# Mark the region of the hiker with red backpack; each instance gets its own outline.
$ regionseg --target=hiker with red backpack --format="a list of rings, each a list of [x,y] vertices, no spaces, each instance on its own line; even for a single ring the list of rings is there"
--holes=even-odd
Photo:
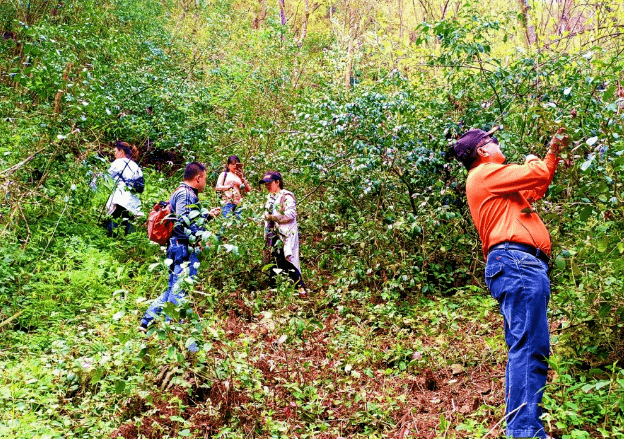
[[[210,220],[220,214],[220,208],[214,208],[204,214],[191,214],[198,211],[199,193],[204,191],[206,184],[206,168],[202,163],[192,162],[185,167],[183,181],[174,192],[170,198],[169,205],[162,208],[171,210],[171,214],[175,215],[175,222],[168,240],[167,258],[171,260],[168,288],[159,298],[153,301],[141,320],[140,330],[145,331],[153,319],[162,312],[162,309],[166,302],[170,302],[176,305],[187,296],[184,291],[180,288],[179,281],[188,276],[192,278],[196,276],[199,263],[198,254],[201,250],[199,235],[204,231],[201,220]],[[152,229],[167,228],[167,222],[162,220],[153,224]]]
[[[297,221],[296,200],[293,193],[284,189],[282,176],[279,172],[271,171],[266,173],[258,184],[264,184],[269,192],[265,206],[264,222],[265,228],[264,234],[267,248],[270,252],[277,268],[285,271],[298,289],[298,293],[302,296],[306,295],[305,285],[302,278],[299,257],[299,237]],[[271,287],[275,287],[275,270],[271,267],[270,272]]]

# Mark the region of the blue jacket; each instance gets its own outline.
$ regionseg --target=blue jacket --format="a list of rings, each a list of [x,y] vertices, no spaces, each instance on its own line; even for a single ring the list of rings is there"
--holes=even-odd
[[[188,244],[188,236],[185,232],[185,229],[190,230],[192,235],[205,230],[190,220],[190,226],[186,224],[184,218],[188,216],[192,210],[198,210],[198,205],[199,199],[197,189],[193,188],[185,183],[183,181],[172,195],[170,201],[172,211],[177,217],[174,228],[172,237],[177,239],[179,243]],[[205,218],[210,219],[211,217],[206,214]]]

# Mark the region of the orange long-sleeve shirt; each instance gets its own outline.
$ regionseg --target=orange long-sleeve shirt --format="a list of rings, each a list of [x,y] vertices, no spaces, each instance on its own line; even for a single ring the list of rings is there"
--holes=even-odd
[[[547,229],[537,213],[522,213],[523,209],[530,208],[531,203],[543,197],[553,178],[558,162],[557,156],[549,153],[544,160],[534,158],[523,165],[487,163],[478,166],[470,171],[467,178],[466,187],[467,198],[472,217],[481,239],[484,256],[487,258],[488,249],[492,246],[505,241],[531,245],[551,255],[551,240]]]

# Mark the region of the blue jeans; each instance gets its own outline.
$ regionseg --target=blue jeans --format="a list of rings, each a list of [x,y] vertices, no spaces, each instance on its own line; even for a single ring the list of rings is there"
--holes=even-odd
[[[241,211],[239,208],[237,211],[237,205],[233,203],[229,202],[222,207],[222,214],[223,218],[227,218],[230,214],[230,213],[234,213],[236,217],[236,219],[240,219],[241,215]]]
[[[490,251],[487,260],[485,279],[491,294],[499,303],[505,326],[505,339],[509,349],[505,380],[505,393],[507,432],[507,437],[520,438],[532,437],[547,438],[540,417],[542,413],[541,404],[547,377],[548,366],[546,360],[549,355],[550,347],[547,317],[547,306],[550,295],[550,286],[547,264],[533,255],[518,250],[506,249]]]
[[[141,320],[141,324],[147,327],[154,318],[162,312],[162,309],[166,302],[170,302],[177,305],[186,297],[185,291],[180,288],[183,281],[180,277],[184,270],[189,274],[191,278],[194,278],[197,272],[196,263],[199,261],[196,253],[191,253],[187,245],[174,243],[176,238],[172,238],[172,242],[167,251],[167,257],[174,260],[170,267],[170,271],[168,289],[157,299],[153,301]],[[182,267],[183,262],[189,262],[186,268]],[[168,315],[166,321],[170,320]],[[179,280],[181,285],[177,285]]]

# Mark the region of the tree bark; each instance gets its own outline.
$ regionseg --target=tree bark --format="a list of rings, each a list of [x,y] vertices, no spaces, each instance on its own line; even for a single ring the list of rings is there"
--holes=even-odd
[[[345,71],[345,86],[347,90],[351,88],[351,78],[353,66],[353,62],[354,42],[355,37],[352,32],[349,35],[349,39],[347,51],[347,59]]]
[[[265,22],[267,13],[266,8],[266,0],[258,0],[259,6],[258,12],[256,15],[252,24],[252,28],[255,29],[259,29],[264,23]]]
[[[346,90],[351,89],[351,81],[353,66],[353,58],[355,46],[355,41],[357,37],[358,29],[358,10],[357,5],[353,6],[353,0],[348,3],[346,10],[347,15],[345,22],[346,32],[348,36],[347,56],[344,77]]]
[[[442,6],[441,19],[444,20],[446,19],[447,10],[449,2],[449,0],[446,0],[443,7]]]
[[[301,47],[305,38],[307,34],[307,30],[309,17],[310,13],[309,4],[309,0],[304,0],[304,5],[305,9],[304,14],[302,26],[300,37],[298,43],[298,47]]]
[[[402,41],[404,36],[403,30],[404,26],[403,15],[403,5],[402,0],[397,0],[398,11],[399,19],[399,36]]]
[[[530,17],[529,12],[530,8],[528,0],[518,0],[521,14],[522,16],[522,21],[524,28],[527,46],[529,48],[537,42],[535,31],[532,25],[530,25]]]
[[[419,4],[420,3],[423,10],[423,21],[434,21],[435,19],[429,11],[427,7],[427,5],[423,0],[419,0]],[[416,8],[415,5],[414,8]]]
[[[285,0],[279,0],[280,4],[280,15],[281,25],[284,26],[286,25],[286,21],[285,4]]]

